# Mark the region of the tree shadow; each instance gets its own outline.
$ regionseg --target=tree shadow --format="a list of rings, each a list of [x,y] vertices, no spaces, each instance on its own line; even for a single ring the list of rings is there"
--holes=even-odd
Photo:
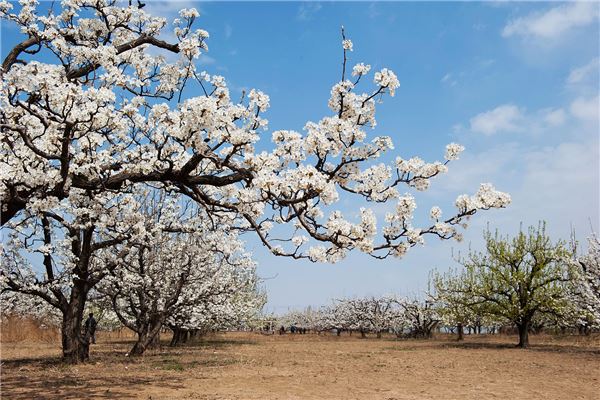
[[[203,343],[207,345],[220,346],[227,346],[248,345],[254,345],[258,344],[258,341],[246,339],[234,339],[212,338],[203,340],[201,339],[197,342]]]
[[[191,339],[186,343],[176,347],[169,347],[167,339],[161,340],[161,349],[147,351],[142,357],[126,357],[125,355],[133,344],[133,340],[98,341],[98,345],[93,345],[90,352],[90,360],[78,365],[67,364],[59,355],[31,356],[23,356],[1,360],[2,376],[0,384],[2,398],[19,400],[40,399],[81,399],[85,398],[112,399],[120,399],[137,398],[141,389],[152,391],[152,387],[168,388],[174,390],[183,388],[182,380],[186,377],[187,371],[200,368],[222,367],[238,362],[230,357],[224,357],[223,351],[219,351],[217,356],[214,351],[244,345],[259,345],[258,341],[245,338],[226,338],[209,336]],[[169,375],[169,380],[157,381],[153,370],[159,370]],[[124,374],[114,374],[117,366],[130,369]]]
[[[26,367],[30,367],[41,368],[45,369],[55,367],[60,367],[66,365],[62,358],[54,356],[45,356],[41,357],[27,357],[4,360],[1,361],[2,368],[16,369],[20,369]]]
[[[596,355],[600,354],[600,349],[596,347],[576,346],[572,345],[554,344],[530,344],[527,348],[523,349],[519,348],[516,343],[479,342],[456,342],[449,342],[439,343],[437,347],[453,348],[469,350],[476,349],[488,349],[497,350],[508,349],[529,351],[546,352],[571,353]]]
[[[517,348],[515,344],[508,343],[486,342],[476,342],[454,341],[447,341],[439,344],[440,347],[450,348],[469,349],[491,349],[495,350],[508,349],[513,349]]]
[[[102,376],[92,379],[87,379],[73,375],[74,376],[46,377],[28,377],[18,376],[2,377],[2,397],[7,399],[20,400],[26,400],[37,399],[42,400],[75,399],[86,399],[90,398],[103,399],[120,399],[137,398],[139,393],[137,389],[142,386],[149,387],[157,384],[156,379],[152,377],[147,378],[123,376]],[[161,381],[160,386],[179,390],[185,386],[180,383],[181,379],[171,377],[168,381]]]
[[[39,370],[53,368],[68,368],[75,365],[64,361],[62,357],[53,355],[51,356],[23,357],[0,360],[2,367],[11,370],[24,369],[22,368]],[[137,357],[126,357],[128,349],[113,349],[105,347],[90,350],[90,358],[78,365],[82,365],[99,362],[105,364],[113,362],[131,363],[142,359]]]
[[[233,339],[211,338],[193,338],[184,343],[180,343],[173,347],[167,346],[163,348],[172,349],[184,349],[188,348],[192,349],[197,348],[222,348],[239,346],[246,345],[256,345],[260,343],[257,341],[245,339]]]
[[[140,389],[145,389],[157,386],[163,388],[180,389],[184,387],[181,383],[181,377],[169,377],[168,381],[157,381],[156,377],[144,370],[131,370],[126,374],[115,374],[115,367],[118,365],[126,367],[132,364],[142,364],[157,358],[153,354],[147,359],[125,357],[122,350],[102,346],[91,352],[91,359],[83,363],[74,365],[67,363],[59,356],[31,357],[20,357],[1,361],[2,375],[0,386],[2,394],[1,398],[21,400],[38,399],[86,399],[90,398],[105,399],[120,399],[137,398]],[[84,372],[80,372],[80,366]]]

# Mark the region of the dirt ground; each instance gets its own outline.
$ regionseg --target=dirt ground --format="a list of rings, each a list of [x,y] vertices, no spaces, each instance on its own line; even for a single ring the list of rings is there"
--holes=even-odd
[[[464,343],[457,343],[449,337],[439,337],[433,340],[398,340],[391,337],[361,339],[355,336],[279,335],[268,336],[256,333],[223,333],[177,348],[163,348],[136,359],[124,356],[132,341],[101,338],[92,347],[92,358],[89,363],[73,366],[61,364],[59,357],[60,349],[54,343],[34,342],[1,343],[1,399],[8,399],[254,399],[477,399],[600,399],[600,337],[568,337],[532,336],[532,348],[526,350],[514,349],[515,337],[467,337]]]

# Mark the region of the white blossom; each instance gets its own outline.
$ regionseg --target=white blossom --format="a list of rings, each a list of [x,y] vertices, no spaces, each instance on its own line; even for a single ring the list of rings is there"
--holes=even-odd
[[[344,50],[353,51],[353,44],[351,40],[347,39],[346,39],[342,41],[342,45]]]
[[[430,218],[436,221],[440,219],[442,215],[442,211],[439,206],[435,206],[431,208],[430,213]]]
[[[199,12],[195,9],[197,8],[188,8],[190,9],[184,8],[179,11],[179,15],[183,18],[195,18],[200,16]]]
[[[450,161],[459,159],[459,155],[464,151],[464,147],[458,144],[454,143],[449,143],[446,147],[445,159]]]
[[[352,71],[352,75],[355,76],[360,76],[365,75],[370,71],[371,67],[370,65],[366,65],[363,63],[359,63],[354,66]]]
[[[375,73],[374,81],[377,85],[388,89],[391,96],[395,96],[395,90],[401,85],[396,75],[390,69],[384,68],[380,71]]]

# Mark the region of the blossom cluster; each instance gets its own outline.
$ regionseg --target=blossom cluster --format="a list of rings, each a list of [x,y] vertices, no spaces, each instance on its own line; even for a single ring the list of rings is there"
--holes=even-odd
[[[332,304],[317,309],[293,310],[278,317],[277,322],[278,326],[288,327],[292,326],[309,329],[318,332],[330,330],[336,330],[338,334],[344,331],[358,331],[363,337],[368,333],[373,333],[380,337],[384,333],[392,332],[398,336],[408,334],[416,336],[428,334],[441,321],[436,309],[427,302],[391,295],[377,297],[344,298],[335,300]]]

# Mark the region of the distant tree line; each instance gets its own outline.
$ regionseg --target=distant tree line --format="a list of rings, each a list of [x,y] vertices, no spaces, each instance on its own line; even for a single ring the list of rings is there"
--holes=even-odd
[[[382,333],[393,333],[399,336],[430,338],[434,331],[441,329],[457,333],[457,340],[463,340],[465,329],[473,333],[494,333],[514,328],[519,336],[518,346],[524,348],[529,345],[529,333],[542,331],[561,333],[573,332],[588,334],[600,328],[600,242],[594,233],[588,240],[589,244],[587,253],[578,256],[576,242],[552,241],[546,232],[544,222],[535,227],[531,227],[511,238],[487,231],[484,235],[486,244],[485,251],[470,251],[465,257],[457,257],[460,267],[443,273],[435,271],[431,275],[429,289],[422,300],[390,296],[338,299],[329,306],[316,310],[309,308],[303,311],[292,311],[280,317],[279,325],[303,327],[318,332],[334,330],[338,335],[345,331],[359,333],[364,337],[369,332],[381,337]]]

